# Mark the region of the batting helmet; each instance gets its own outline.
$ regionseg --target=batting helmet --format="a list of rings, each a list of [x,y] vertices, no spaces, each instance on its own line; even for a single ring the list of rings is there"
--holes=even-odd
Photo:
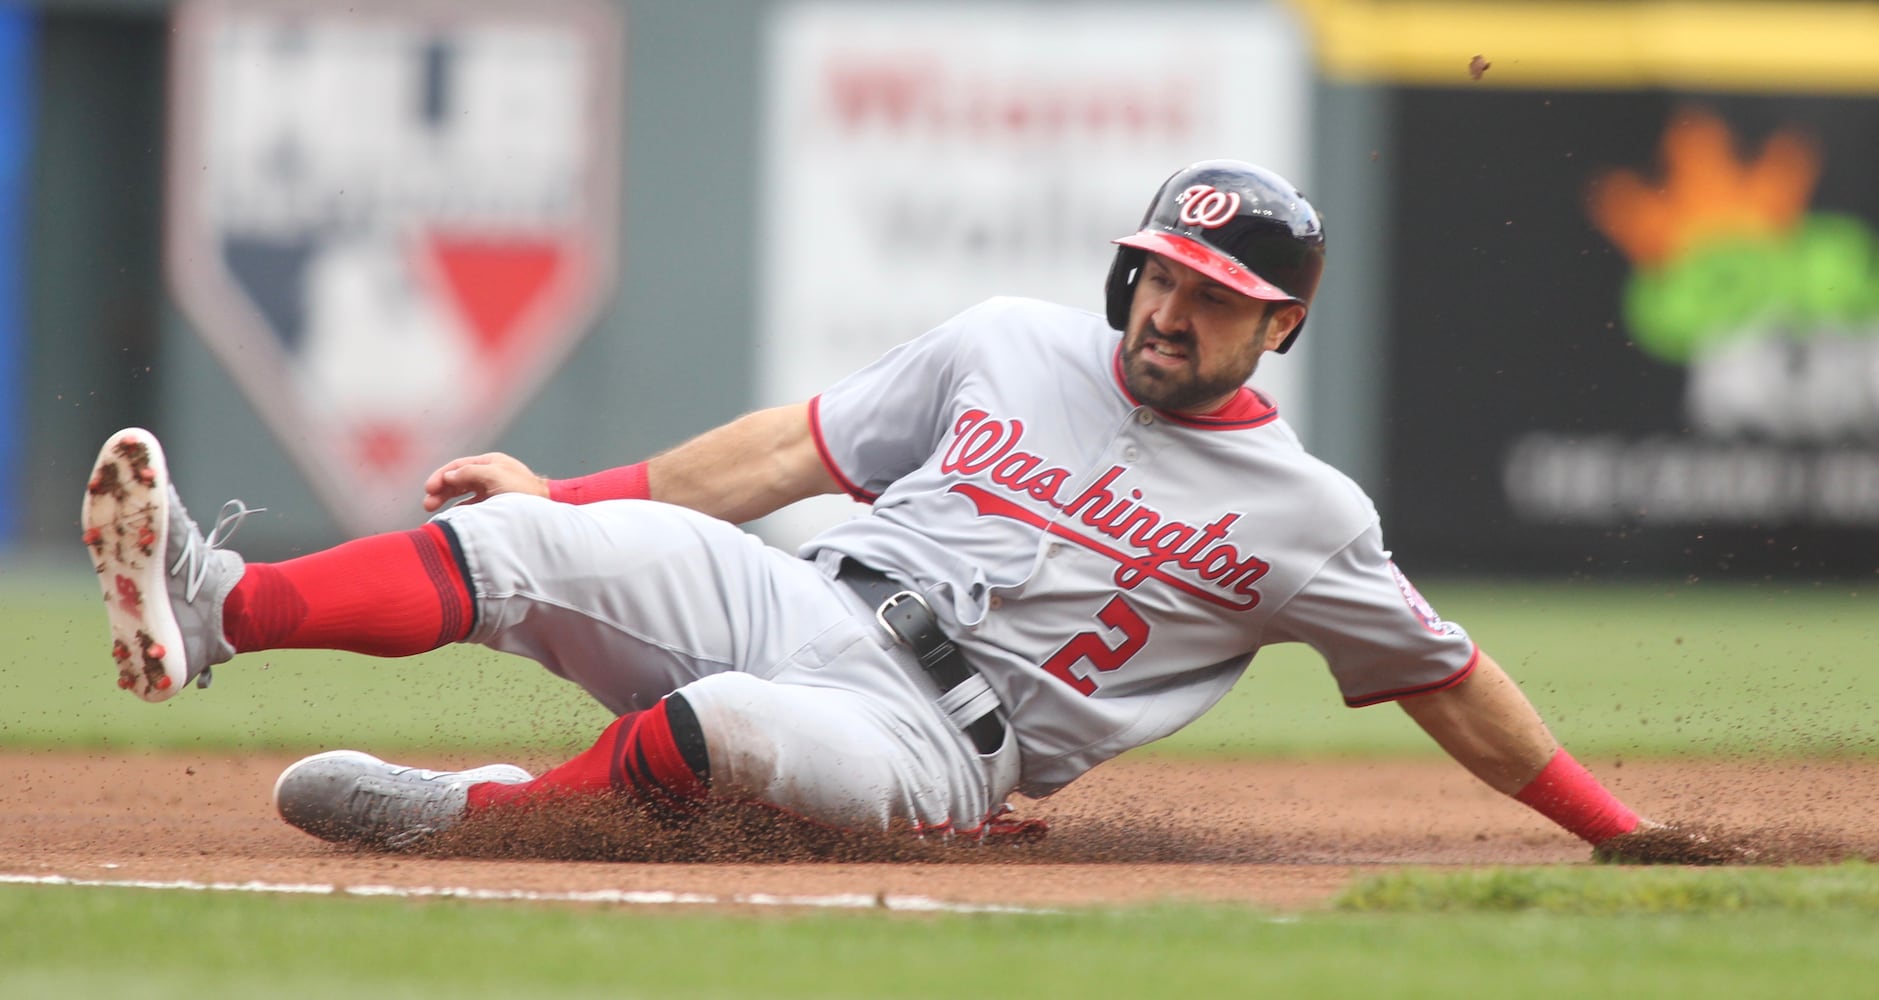
[[[1125,330],[1140,269],[1149,251],[1178,262],[1232,289],[1259,300],[1296,302],[1308,309],[1324,268],[1323,224],[1314,208],[1288,180],[1265,168],[1234,160],[1211,160],[1192,164],[1171,176],[1156,193],[1137,232],[1112,241],[1119,246],[1106,283],[1107,318],[1114,328]],[[1303,319],[1276,350],[1287,351],[1303,328]]]

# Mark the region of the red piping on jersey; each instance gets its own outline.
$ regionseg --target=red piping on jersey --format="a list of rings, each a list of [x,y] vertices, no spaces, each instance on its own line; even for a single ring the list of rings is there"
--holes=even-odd
[[[1223,406],[1208,414],[1193,414],[1151,408],[1168,420],[1178,425],[1195,429],[1215,431],[1247,429],[1259,427],[1279,417],[1276,404],[1250,387],[1242,386],[1236,394]],[[1144,406],[1129,391],[1123,373],[1122,348],[1119,342],[1112,360],[1112,373],[1117,387],[1131,405]]]
[[[826,469],[841,488],[856,500],[870,504],[877,500],[879,495],[868,491],[851,481],[836,464],[827,445],[820,424],[819,409],[820,395],[810,399],[808,406],[808,417],[815,446]]]
[[[1345,697],[1347,707],[1359,708],[1412,696],[1432,693],[1450,688],[1459,684],[1471,674],[1477,665],[1481,654],[1477,645],[1470,658],[1464,666],[1447,677],[1429,684],[1371,694],[1355,699]]]

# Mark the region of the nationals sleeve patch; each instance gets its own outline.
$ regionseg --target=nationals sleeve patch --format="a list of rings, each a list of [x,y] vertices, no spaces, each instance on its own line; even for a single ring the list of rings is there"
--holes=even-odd
[[[1440,635],[1450,635],[1457,634],[1461,631],[1459,627],[1442,619],[1432,606],[1394,562],[1390,560],[1388,567],[1406,602],[1429,632]]]

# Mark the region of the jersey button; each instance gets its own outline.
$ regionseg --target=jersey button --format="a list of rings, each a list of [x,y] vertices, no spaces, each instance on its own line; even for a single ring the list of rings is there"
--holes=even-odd
[[[1151,424],[1154,420],[1154,413],[1146,408],[1138,412],[1137,417],[1138,423],[1145,425]]]
[[[1135,447],[1131,446],[1125,448],[1122,453],[1124,459],[1129,462],[1133,462],[1137,460],[1139,456],[1139,451]]]
[[[1059,543],[1051,543],[1046,550],[1046,558],[1055,558],[1062,552],[1063,546]]]
[[[996,596],[991,597],[988,603],[989,608],[993,610],[997,610],[1002,607],[1002,597],[994,595]]]

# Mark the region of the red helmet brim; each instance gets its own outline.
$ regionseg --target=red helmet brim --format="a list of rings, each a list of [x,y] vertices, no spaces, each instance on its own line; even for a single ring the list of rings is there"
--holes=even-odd
[[[1266,301],[1296,301],[1295,297],[1274,285],[1230,258],[1201,242],[1178,234],[1145,230],[1111,241],[1117,244],[1145,250],[1187,266],[1215,281],[1244,295]]]

